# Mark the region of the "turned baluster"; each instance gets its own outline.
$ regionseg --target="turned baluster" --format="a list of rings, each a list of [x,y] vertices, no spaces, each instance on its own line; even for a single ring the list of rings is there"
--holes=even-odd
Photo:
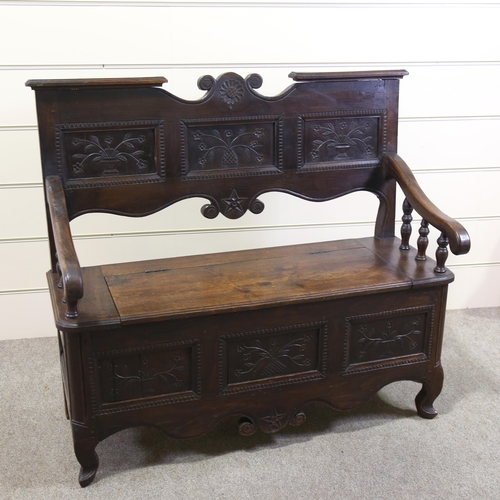
[[[430,224],[424,219],[422,219],[420,228],[419,229],[419,237],[417,243],[418,252],[415,258],[418,261],[425,261],[427,257],[426,256],[426,252],[428,245],[429,241],[428,239],[428,235],[430,231],[428,225]]]
[[[437,264],[434,270],[434,272],[438,273],[442,273],[446,272],[445,263],[447,259],[448,255],[448,251],[447,247],[449,243],[448,239],[444,233],[441,234],[437,241],[438,245],[438,248],[436,252],[436,258]]]
[[[400,250],[410,250],[409,241],[411,235],[412,229],[411,223],[413,219],[412,214],[413,208],[406,198],[403,203],[403,211],[401,231],[401,241]]]

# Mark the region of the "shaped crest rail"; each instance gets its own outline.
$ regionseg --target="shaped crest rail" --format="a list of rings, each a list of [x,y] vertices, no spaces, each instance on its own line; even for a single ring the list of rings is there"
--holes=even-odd
[[[383,154],[396,151],[398,80],[407,73],[402,70],[372,73],[305,74],[291,73],[296,82],[277,97],[267,97],[257,92],[263,83],[261,75],[251,74],[245,79],[234,73],[226,73],[216,79],[209,75],[199,78],[198,85],[206,94],[198,101],[185,101],[158,87],[167,81],[163,78],[88,80],[33,80],[26,83],[36,90],[41,136],[44,175],[61,177],[66,196],[70,219],[87,212],[98,211],[132,215],[150,214],[186,197],[202,197],[209,202],[201,212],[211,219],[220,213],[231,219],[239,218],[248,210],[259,214],[264,208],[257,196],[269,191],[281,191],[312,200],[326,200],[360,189],[370,190],[383,199],[390,197],[392,189],[377,172]],[[129,204],[131,189],[141,203]],[[113,203],[99,194],[114,192]]]

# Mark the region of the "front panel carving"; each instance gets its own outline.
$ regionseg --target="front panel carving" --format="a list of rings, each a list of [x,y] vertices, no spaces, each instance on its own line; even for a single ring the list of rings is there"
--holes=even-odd
[[[307,170],[347,168],[360,167],[376,163],[386,147],[386,115],[384,110],[369,110],[357,112],[338,112],[303,115],[299,118],[299,145],[298,154],[300,167]]]
[[[408,363],[428,360],[430,356],[430,344],[432,336],[434,307],[421,307],[346,318],[346,328],[344,362],[344,371],[349,373]]]
[[[320,377],[326,374],[326,323],[316,323],[307,325],[297,325],[269,330],[242,333],[222,337],[220,341],[220,392],[238,392],[258,387],[287,384]]]
[[[104,408],[109,408],[111,403],[130,402],[134,400],[136,406],[138,400],[144,400],[144,405],[151,405],[151,399],[159,401],[154,404],[167,404],[169,399],[191,399],[201,392],[200,347],[197,342],[176,342],[178,343],[154,345],[142,348],[134,348],[101,352],[96,353],[95,365],[97,373],[91,377],[92,392],[99,395],[99,400],[104,405],[102,412],[107,412]],[[108,411],[119,411],[120,406]],[[94,411],[99,412],[98,406],[94,406]],[[94,366],[94,361],[90,360],[90,367]],[[167,398],[158,400],[158,396],[163,396]]]
[[[183,175],[188,179],[198,179],[218,177],[231,177],[261,175],[279,173],[282,166],[282,125],[279,117],[271,116],[259,116],[255,117],[245,117],[229,121],[222,119],[192,120],[185,120],[181,122],[182,144],[182,161]]]
[[[105,186],[121,184],[136,183],[161,182],[165,178],[163,122],[147,121],[125,122],[67,124],[59,125],[57,132],[58,139],[57,147],[59,170],[67,186],[72,188]]]

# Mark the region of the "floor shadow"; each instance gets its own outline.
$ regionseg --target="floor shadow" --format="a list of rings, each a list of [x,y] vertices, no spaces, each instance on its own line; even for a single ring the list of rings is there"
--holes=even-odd
[[[184,463],[188,464],[204,460],[208,457],[216,457],[242,451],[250,453],[258,452],[264,448],[281,448],[317,438],[326,433],[347,433],[388,424],[392,421],[403,418],[419,418],[415,409],[395,406],[386,395],[378,392],[371,400],[356,409],[347,411],[337,411],[322,403],[311,403],[304,408],[307,419],[303,425],[296,427],[288,426],[275,434],[266,434],[260,431],[250,436],[241,436],[238,432],[238,417],[230,417],[221,422],[205,436],[191,439],[178,439],[170,437],[159,429],[148,427],[139,427],[122,431],[108,438],[98,445],[97,451],[101,459],[100,471],[103,477],[119,474],[127,470],[152,466]]]

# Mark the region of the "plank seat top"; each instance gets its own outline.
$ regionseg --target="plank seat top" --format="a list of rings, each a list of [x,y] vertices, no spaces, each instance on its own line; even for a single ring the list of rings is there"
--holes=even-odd
[[[100,297],[99,306],[91,300],[87,308],[85,298],[81,302],[81,313],[77,323],[78,327],[94,326],[105,318],[108,328],[110,323],[129,324],[233,312],[355,296],[410,288],[424,282],[434,281],[439,284],[453,280],[451,271],[439,276],[433,272],[433,261],[418,263],[399,251],[400,240],[396,238],[378,241],[371,238],[363,238],[240,251],[114,264],[84,269],[87,276],[85,297]],[[61,309],[58,322],[63,327],[68,324]]]

